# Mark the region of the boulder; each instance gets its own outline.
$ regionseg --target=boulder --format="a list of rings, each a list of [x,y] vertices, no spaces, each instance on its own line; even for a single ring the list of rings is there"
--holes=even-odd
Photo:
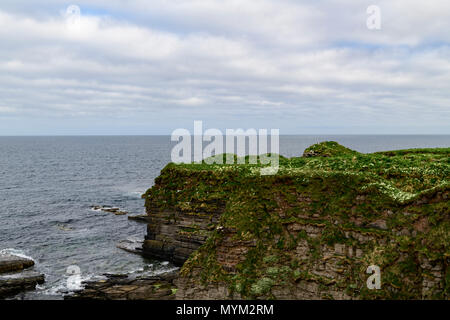
[[[34,290],[37,284],[41,284],[44,283],[45,279],[44,275],[36,272],[24,271],[23,272],[11,274],[0,276],[0,298],[5,298],[27,290]]]
[[[45,280],[44,275],[36,272],[23,270],[34,265],[34,261],[30,259],[10,254],[0,254],[0,299],[2,299],[16,294],[26,290],[34,290],[37,284],[42,284]]]
[[[10,272],[19,271],[32,266],[34,265],[34,261],[30,259],[25,258],[9,254],[0,254],[0,274],[3,273]]]

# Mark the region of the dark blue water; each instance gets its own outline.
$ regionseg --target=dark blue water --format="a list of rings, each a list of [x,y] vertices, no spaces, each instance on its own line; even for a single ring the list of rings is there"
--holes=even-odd
[[[120,240],[132,237],[143,239],[146,229],[146,225],[127,220],[127,216],[116,216],[110,213],[93,211],[89,208],[94,204],[119,207],[133,214],[144,214],[143,200],[139,196],[150,187],[162,168],[170,161],[171,142],[168,136],[128,137],[0,137],[0,250],[18,253],[32,257],[36,262],[35,270],[46,274],[46,283],[35,291],[18,296],[18,298],[33,299],[60,298],[67,290],[67,266],[76,265],[80,267],[83,279],[95,278],[105,273],[149,273],[160,272],[172,268],[171,264],[144,259],[116,248],[116,243]],[[301,155],[306,147],[319,141],[334,140],[348,147],[363,152],[422,147],[450,147],[450,136],[283,136],[280,141],[280,153],[288,157]]]

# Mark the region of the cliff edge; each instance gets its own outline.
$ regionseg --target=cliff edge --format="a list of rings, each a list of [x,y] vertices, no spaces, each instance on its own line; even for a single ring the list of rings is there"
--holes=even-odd
[[[260,176],[260,165],[246,165],[169,164],[162,170],[153,187],[145,193],[148,227],[143,249],[144,255],[169,260],[182,267],[177,281],[176,299],[449,299],[449,246],[450,240],[449,199],[450,149],[418,149],[362,154],[334,143],[327,142],[307,148],[303,157],[288,158],[280,157],[280,167],[277,175]],[[371,275],[366,272],[369,266],[376,266],[380,268],[381,289],[369,289],[366,282]]]

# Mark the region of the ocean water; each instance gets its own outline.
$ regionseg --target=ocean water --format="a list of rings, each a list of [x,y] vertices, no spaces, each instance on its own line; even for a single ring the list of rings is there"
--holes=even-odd
[[[112,213],[93,211],[91,205],[107,205],[119,207],[132,215],[144,213],[144,202],[140,195],[151,186],[161,170],[170,160],[170,154],[173,144],[168,136],[126,136],[100,137],[0,137],[0,250],[32,257],[36,263],[34,269],[46,275],[46,282],[35,291],[19,294],[15,299],[61,299],[69,290],[67,284],[69,266],[79,266],[82,280],[99,278],[105,273],[119,273],[152,274],[166,271],[174,268],[170,263],[146,259],[116,248],[116,242],[126,238],[143,239],[146,231],[145,224],[129,221],[126,216],[116,216]],[[450,146],[450,136],[387,136],[281,136],[280,141],[280,153],[286,157],[300,156],[305,148],[319,141],[333,140],[363,153],[396,149]]]

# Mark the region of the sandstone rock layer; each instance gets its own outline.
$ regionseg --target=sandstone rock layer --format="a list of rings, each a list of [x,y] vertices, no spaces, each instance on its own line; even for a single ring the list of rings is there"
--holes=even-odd
[[[364,155],[330,143],[309,148],[308,157],[280,159],[280,170],[273,176],[260,176],[260,165],[217,165],[197,164],[183,165],[168,164],[145,195],[148,218],[148,230],[142,251],[148,256],[171,261],[182,266],[177,282],[177,299],[433,299],[447,299],[449,295],[450,219],[449,197],[450,149],[404,150]],[[380,290],[371,290],[367,285],[367,268],[373,265],[380,266],[382,286]]]

